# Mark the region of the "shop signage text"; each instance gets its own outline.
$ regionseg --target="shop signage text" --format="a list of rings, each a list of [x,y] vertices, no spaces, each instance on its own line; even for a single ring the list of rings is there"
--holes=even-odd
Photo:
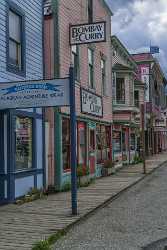
[[[99,96],[95,94],[84,89],[81,89],[81,111],[84,113],[90,114],[95,116],[102,117],[103,115],[103,111],[102,98]]]
[[[39,107],[60,106],[68,106],[70,105],[69,94],[69,81],[68,77],[63,79],[46,80],[38,81],[28,81],[24,82],[6,83],[0,83],[0,109],[19,108]]]
[[[149,87],[149,67],[147,66],[142,66],[141,69],[141,79],[142,81],[145,85],[146,90],[145,91],[145,101],[148,102],[149,102],[149,90],[150,92]]]
[[[104,22],[100,22],[89,24],[71,25],[70,28],[70,45],[73,45],[90,43],[105,42],[106,40],[106,22],[102,21]]]

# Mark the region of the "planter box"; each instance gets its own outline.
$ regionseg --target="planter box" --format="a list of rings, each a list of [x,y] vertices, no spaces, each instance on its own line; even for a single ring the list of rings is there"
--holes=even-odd
[[[115,173],[115,168],[114,167],[110,168],[106,168],[102,167],[101,174],[103,177],[111,175],[111,174]]]
[[[84,184],[89,182],[90,178],[89,179],[89,175],[84,175],[86,176],[81,176],[80,179],[78,177],[78,183],[79,181],[81,185],[85,185]]]

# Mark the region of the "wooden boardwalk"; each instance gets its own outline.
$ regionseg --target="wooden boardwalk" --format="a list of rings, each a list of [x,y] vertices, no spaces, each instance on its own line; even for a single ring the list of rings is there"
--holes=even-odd
[[[78,198],[79,216],[71,216],[71,196],[70,192],[59,193],[50,195],[45,199],[39,200],[21,205],[7,205],[0,207],[0,250],[30,250],[34,242],[45,238],[61,229],[62,229],[73,223],[112,197],[117,194],[143,177],[142,170],[142,164],[125,167],[115,174],[111,176],[99,179],[88,187],[78,189]],[[159,165],[167,160],[167,154],[165,153],[152,157],[146,162],[147,171],[150,172]]]

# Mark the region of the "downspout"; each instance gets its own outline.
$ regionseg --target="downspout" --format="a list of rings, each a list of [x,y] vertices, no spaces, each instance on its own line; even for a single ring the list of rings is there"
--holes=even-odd
[[[54,184],[56,188],[56,189],[60,190],[62,185],[62,136],[62,125],[61,121],[60,108],[55,107],[54,110]],[[53,30],[54,50],[54,78],[59,78],[60,76],[60,53],[59,55],[60,49],[60,39],[59,20],[59,4],[60,0],[52,0],[52,4],[53,22]]]

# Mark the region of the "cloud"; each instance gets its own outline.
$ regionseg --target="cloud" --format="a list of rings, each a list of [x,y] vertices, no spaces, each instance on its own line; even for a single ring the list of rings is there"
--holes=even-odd
[[[106,0],[111,7],[111,8],[114,13],[112,20],[112,34],[116,34],[129,50],[137,51],[142,52],[142,48],[144,52],[149,51],[150,41],[152,45],[160,46],[160,54],[158,57],[160,61],[162,67],[167,76],[167,58],[166,60],[167,54],[166,38],[167,22],[167,4],[166,0]]]

